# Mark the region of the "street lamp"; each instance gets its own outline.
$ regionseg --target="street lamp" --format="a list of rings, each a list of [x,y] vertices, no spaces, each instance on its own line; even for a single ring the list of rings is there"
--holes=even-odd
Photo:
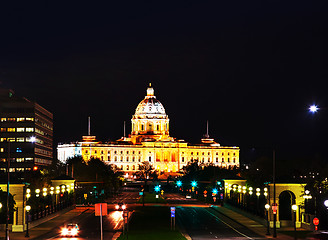
[[[267,231],[266,235],[270,235],[269,224],[269,212],[270,206],[267,202],[267,204],[265,204],[266,213],[267,223]]]
[[[25,237],[28,238],[29,236],[28,226],[29,218],[29,211],[31,210],[31,206],[27,205],[25,208],[26,212],[26,225],[27,229],[26,227],[26,233]]]
[[[297,236],[296,225],[296,214],[297,208],[298,208],[296,204],[293,204],[292,207],[292,209],[294,213],[294,239],[297,240]]]

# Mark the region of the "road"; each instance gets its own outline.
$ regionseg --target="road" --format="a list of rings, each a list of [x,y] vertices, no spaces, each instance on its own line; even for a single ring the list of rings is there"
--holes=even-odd
[[[176,220],[177,224],[183,232],[186,232],[193,240],[210,239],[266,239],[254,233],[245,227],[235,222],[229,218],[224,216],[220,214],[214,210],[208,207],[178,207],[176,210]]]

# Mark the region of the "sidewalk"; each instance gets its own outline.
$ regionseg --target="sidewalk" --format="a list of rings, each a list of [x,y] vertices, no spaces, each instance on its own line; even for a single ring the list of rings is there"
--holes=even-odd
[[[35,221],[29,224],[29,238],[25,237],[26,232],[10,232],[9,235],[11,240],[15,240],[32,239],[39,237],[44,234],[48,232],[54,228],[59,226],[63,224],[65,222],[78,216],[82,213],[88,211],[92,211],[87,208],[82,208],[79,207],[75,208],[68,208],[46,217]],[[1,232],[0,235],[0,239],[5,239],[5,232]]]
[[[269,239],[289,240],[293,240],[294,238],[295,237],[288,236],[279,232],[279,231],[283,230],[290,231],[294,229],[290,228],[285,228],[277,229],[277,237],[273,238],[272,234],[274,230],[270,228],[270,234],[272,235],[266,235],[267,231],[266,225],[261,224],[261,223],[243,215],[241,210],[239,214],[238,212],[228,208],[228,207],[215,206],[211,206],[214,210],[230,218],[258,234]],[[298,229],[299,232],[303,229]]]

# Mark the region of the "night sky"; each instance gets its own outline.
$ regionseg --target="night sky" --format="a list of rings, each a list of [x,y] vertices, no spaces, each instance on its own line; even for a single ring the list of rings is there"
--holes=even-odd
[[[261,1],[134,1],[119,1],[115,4],[102,4],[91,1],[85,4],[81,2],[60,4],[56,1],[47,1],[33,5],[31,1],[16,2],[11,5],[0,5],[0,79],[2,87],[13,89],[17,95],[34,100],[54,114],[54,127],[55,143],[80,140],[82,135],[87,134],[87,117],[91,116],[92,122],[91,133],[103,141],[119,139],[123,134],[123,121],[127,121],[127,133],[131,128],[131,118],[138,104],[145,97],[147,85],[151,82],[157,97],[164,106],[170,120],[170,135],[194,143],[199,143],[202,135],[206,133],[206,121],[209,121],[210,136],[222,145],[239,146],[242,154],[241,161],[249,162],[256,151],[277,149],[277,158],[288,160],[292,158],[301,161],[305,159],[320,158],[328,162],[327,149],[328,123],[327,74],[328,12],[327,1]],[[315,115],[309,114],[307,108],[315,102],[322,109]]]

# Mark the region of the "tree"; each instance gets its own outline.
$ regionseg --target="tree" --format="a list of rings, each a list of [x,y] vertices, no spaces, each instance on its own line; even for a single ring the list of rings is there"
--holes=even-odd
[[[0,203],[2,203],[2,208],[0,211],[0,224],[4,224],[6,223],[7,211],[6,205],[7,201],[7,192],[4,191],[0,189]],[[15,209],[15,207],[14,207],[16,203],[14,200],[12,195],[10,193],[9,195],[9,215],[10,217],[9,222],[12,223],[13,219],[13,213]]]
[[[150,179],[157,179],[157,172],[153,167],[148,161],[145,161],[140,164],[139,163],[139,168],[137,172],[134,174],[139,178],[144,180],[144,185],[146,189],[147,186],[147,181]]]

